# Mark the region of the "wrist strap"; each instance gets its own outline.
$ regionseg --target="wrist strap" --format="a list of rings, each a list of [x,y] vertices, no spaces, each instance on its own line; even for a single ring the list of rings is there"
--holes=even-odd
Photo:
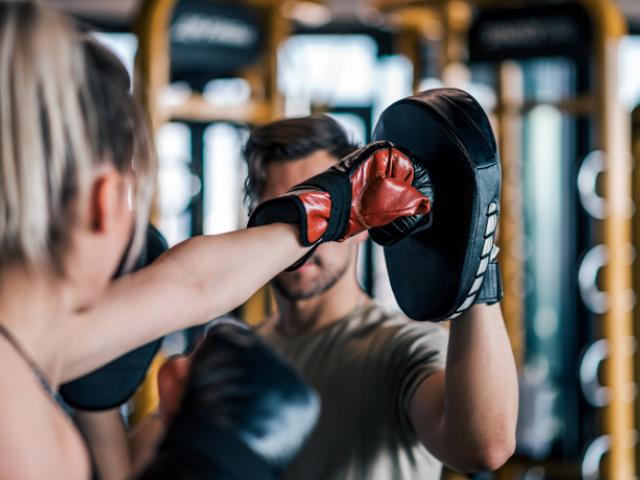
[[[321,238],[322,242],[338,240],[343,237],[348,227],[352,199],[351,184],[348,177],[343,173],[330,169],[315,176],[292,188],[288,193],[296,194],[296,192],[308,190],[315,190],[328,193],[330,201],[330,209],[327,221],[327,227]],[[308,240],[305,246],[310,246],[311,244]],[[306,209],[302,207],[306,217]]]
[[[474,303],[479,304],[490,304],[498,303],[503,297],[503,285],[498,263],[494,261],[490,263],[484,275],[482,285]]]

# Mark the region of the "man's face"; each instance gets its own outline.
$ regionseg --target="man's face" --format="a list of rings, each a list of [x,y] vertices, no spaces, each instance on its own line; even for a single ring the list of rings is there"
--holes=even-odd
[[[351,260],[355,258],[357,250],[357,240],[350,239],[341,243],[333,242],[325,243],[319,246],[309,260],[300,268],[293,272],[283,272],[274,279],[272,283],[281,295],[291,300],[300,300],[313,297],[326,291],[348,272]],[[265,188],[261,201],[275,197],[285,192],[295,185],[313,176],[322,172],[336,163],[336,159],[324,150],[320,150],[306,157],[292,161],[282,162],[272,162],[267,166]]]

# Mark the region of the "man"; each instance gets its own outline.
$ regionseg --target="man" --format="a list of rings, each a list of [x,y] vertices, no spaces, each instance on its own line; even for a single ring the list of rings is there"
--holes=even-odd
[[[286,479],[398,479],[439,479],[441,462],[461,471],[493,470],[501,466],[513,452],[517,406],[517,382],[514,362],[499,305],[476,305],[452,323],[450,332],[437,324],[411,321],[402,315],[388,312],[362,291],[356,279],[357,245],[366,239],[366,232],[340,243],[323,243],[297,271],[282,273],[271,282],[279,312],[259,326],[259,331],[270,344],[285,355],[319,392],[322,404],[320,419],[309,441],[287,472]],[[245,193],[251,207],[282,194],[294,185],[323,171],[354,150],[340,126],[327,115],[279,121],[253,130],[245,147],[248,175]]]

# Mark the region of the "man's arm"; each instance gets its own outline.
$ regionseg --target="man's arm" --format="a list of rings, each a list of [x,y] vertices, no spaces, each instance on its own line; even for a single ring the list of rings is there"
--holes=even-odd
[[[302,256],[309,249],[299,246],[297,227],[284,224],[274,224],[215,236],[205,236],[192,238],[173,248],[148,267],[114,281],[95,306],[76,315],[70,323],[65,363],[62,373],[62,384],[92,371],[119,356],[163,335],[191,326],[204,323],[239,306],[271,278]]]
[[[155,412],[146,417],[130,434],[129,439],[132,461],[132,472],[135,474],[141,472],[143,468],[153,457],[159,444],[166,432],[166,425],[159,412]]]
[[[515,446],[515,432],[517,419],[518,397],[517,375],[512,351],[499,305],[476,305],[451,323],[446,371],[433,373],[420,384],[410,402],[409,413],[411,422],[423,444],[444,463],[457,470],[466,471],[496,470],[513,454]]]

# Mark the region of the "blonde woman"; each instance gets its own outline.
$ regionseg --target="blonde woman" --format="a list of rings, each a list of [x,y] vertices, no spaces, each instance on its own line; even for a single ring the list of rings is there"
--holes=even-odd
[[[85,479],[90,477],[90,462],[80,437],[54,399],[59,384],[77,378],[128,351],[166,333],[205,322],[240,305],[259,287],[307,252],[309,246],[327,240],[341,240],[404,214],[427,213],[430,201],[403,179],[394,179],[394,189],[375,188],[386,181],[379,171],[346,180],[362,202],[311,187],[296,196],[300,209],[285,216],[286,224],[260,220],[264,226],[220,236],[193,238],[172,249],[151,266],[111,283],[111,278],[135,232],[128,257],[136,256],[146,224],[155,166],[145,124],[128,92],[128,79],[122,66],[106,51],[78,33],[68,18],[28,1],[0,2],[0,365],[0,479]],[[183,452],[207,458],[206,444],[184,445],[198,438],[185,425],[193,425],[192,409],[203,411],[208,420],[196,424],[202,430],[220,419],[210,412],[221,405],[202,389],[218,389],[233,378],[222,377],[201,382],[203,373],[192,366],[192,382],[183,399],[192,410],[176,417],[173,439],[164,450],[166,465],[179,460]],[[202,365],[220,365],[210,357],[218,350],[230,353],[224,360],[250,358],[257,351],[272,373],[293,376],[244,334],[225,327],[217,331],[200,356]],[[385,158],[392,173],[394,162],[412,163],[388,149],[376,153]],[[255,453],[265,446],[239,434],[237,441]],[[288,406],[286,394],[266,412],[255,415],[278,415],[278,408]],[[377,217],[365,208],[374,203],[384,215]],[[242,370],[245,380],[257,381],[257,374]],[[271,383],[253,394],[270,395]],[[291,454],[299,438],[287,438]],[[231,422],[226,433],[232,436],[237,425]],[[214,463],[204,458],[203,472]],[[310,395],[302,393],[308,407]],[[370,157],[357,159],[364,165]]]

